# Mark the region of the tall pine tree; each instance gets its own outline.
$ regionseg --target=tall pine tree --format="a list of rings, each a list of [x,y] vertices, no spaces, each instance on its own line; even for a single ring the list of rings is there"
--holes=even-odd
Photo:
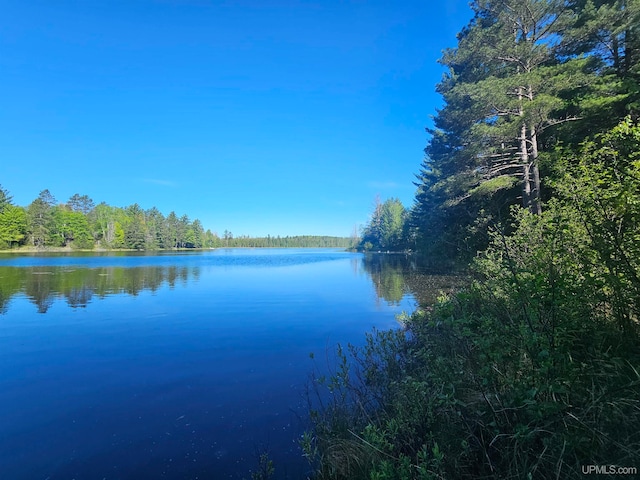
[[[569,99],[573,99],[592,75],[588,58],[560,55],[561,32],[573,21],[572,13],[560,0],[477,0],[472,5],[475,15],[469,25],[459,34],[457,48],[445,51],[441,63],[449,69],[437,88],[446,105],[437,113],[421,171],[418,176],[416,202],[413,211],[413,227],[424,244],[439,244],[458,253],[465,251],[472,255],[486,244],[486,225],[497,217],[503,218],[511,204],[520,203],[534,213],[542,211],[542,196],[540,162],[545,143],[543,139],[552,127],[579,118],[570,108]]]

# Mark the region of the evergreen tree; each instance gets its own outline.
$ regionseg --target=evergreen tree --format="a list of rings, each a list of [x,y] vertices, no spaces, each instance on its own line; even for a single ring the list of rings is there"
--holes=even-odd
[[[154,250],[160,248],[165,248],[165,239],[163,234],[165,219],[161,212],[155,207],[153,207],[145,212],[146,235],[145,240],[145,249],[150,250]]]
[[[193,235],[193,248],[202,248],[204,245],[204,229],[199,219],[195,219],[191,225],[190,229]]]
[[[178,240],[177,245],[178,248],[185,248],[190,243],[194,240],[193,235],[190,235],[189,228],[191,223],[189,217],[185,214],[179,218],[178,224],[177,235]]]
[[[126,208],[127,223],[124,234],[125,246],[128,248],[143,250],[145,247],[145,243],[147,236],[144,212],[138,204],[134,204]]]
[[[166,219],[166,235],[168,242],[166,248],[178,248],[179,240],[179,232],[178,234],[179,226],[179,220],[175,212],[171,211]]]
[[[7,190],[5,190],[0,184],[0,214],[7,206],[12,204],[12,197]]]
[[[535,214],[542,211],[542,186],[540,162],[545,145],[552,145],[552,128],[579,118],[575,111],[576,100],[595,74],[590,61],[586,58],[561,56],[560,43],[562,32],[572,21],[571,11],[560,0],[477,0],[472,5],[476,16],[460,34],[457,48],[446,51],[441,61],[449,69],[438,87],[446,105],[437,113],[421,171],[418,175],[416,203],[412,211],[412,229],[424,245],[448,243],[447,249],[472,256],[486,245],[488,225],[507,216],[509,206],[519,202]]]
[[[95,204],[91,198],[86,195],[81,196],[76,193],[68,200],[67,204],[70,209],[75,212],[80,212],[87,216],[92,210],[95,206]]]
[[[28,228],[32,244],[39,247],[45,246],[49,240],[50,233],[54,230],[53,219],[53,209],[56,202],[55,197],[50,193],[48,189],[41,191],[38,197],[31,203],[27,209],[27,214]]]
[[[573,0],[568,3],[573,13],[572,21],[563,32],[561,46],[562,54],[568,57],[582,56],[589,59],[597,75],[582,87],[583,95],[576,99],[569,99],[574,105],[574,111],[582,117],[589,120],[572,126],[570,130],[562,132],[564,137],[578,145],[584,137],[610,130],[628,115],[636,120],[640,114],[640,0]]]
[[[386,250],[399,250],[403,248],[404,240],[403,236],[406,217],[406,211],[400,200],[396,198],[391,199],[387,199],[384,203],[380,203],[379,197],[376,197],[374,208],[371,218],[363,231],[360,247],[365,250],[379,249]]]

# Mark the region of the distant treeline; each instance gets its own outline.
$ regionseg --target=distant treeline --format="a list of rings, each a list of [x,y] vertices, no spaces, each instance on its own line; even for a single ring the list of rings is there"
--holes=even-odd
[[[111,206],[103,202],[97,205],[86,195],[75,194],[65,203],[58,203],[49,190],[44,190],[26,207],[13,205],[11,194],[0,185],[0,248],[14,248],[26,245],[40,248],[51,247],[69,247],[79,249],[91,249],[96,248],[150,250],[188,248],[246,247],[330,247],[347,248],[353,245],[354,240],[346,237],[312,236],[261,237],[255,238],[246,236],[236,237],[226,229],[221,237],[209,229],[205,230],[199,219],[192,220],[186,215],[178,216],[173,210],[166,217],[155,207],[144,211],[137,203],[123,208]]]
[[[350,248],[354,246],[354,239],[345,237],[317,236],[303,235],[305,236],[288,236],[282,237],[278,236],[256,237],[241,236],[218,239],[219,244],[215,246],[232,247],[272,247],[293,248],[316,247],[341,248]]]

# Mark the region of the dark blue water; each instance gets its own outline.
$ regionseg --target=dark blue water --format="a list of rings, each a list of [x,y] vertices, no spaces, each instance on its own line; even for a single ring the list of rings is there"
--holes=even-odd
[[[309,355],[312,351],[319,369],[338,343],[362,343],[366,330],[396,327],[395,313],[414,309],[413,296],[400,294],[391,302],[378,297],[380,288],[364,270],[362,255],[331,250],[228,249],[201,253],[148,255],[140,254],[98,255],[0,256],[0,479],[128,479],[151,478],[182,479],[250,478],[260,453],[268,452],[276,467],[276,478],[304,478],[309,469],[297,443],[306,425],[305,386],[314,364]]]

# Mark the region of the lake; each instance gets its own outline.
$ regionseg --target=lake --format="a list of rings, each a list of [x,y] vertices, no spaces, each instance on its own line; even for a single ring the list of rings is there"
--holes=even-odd
[[[362,344],[366,331],[399,327],[394,315],[415,310],[417,294],[411,293],[419,269],[403,256],[371,256],[328,249],[221,249],[207,252],[0,255],[0,479],[128,479],[151,478],[182,479],[249,479],[261,453],[267,452],[275,465],[275,478],[305,479],[310,467],[302,457],[298,441],[307,424],[305,391],[311,371],[328,369],[336,344]],[[430,277],[420,294],[433,296],[452,282],[449,277]]]

